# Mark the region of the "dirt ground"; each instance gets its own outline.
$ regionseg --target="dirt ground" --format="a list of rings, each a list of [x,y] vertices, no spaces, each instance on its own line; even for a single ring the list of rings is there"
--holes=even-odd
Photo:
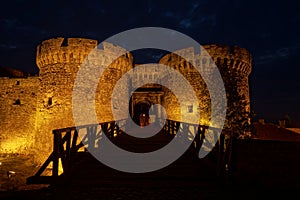
[[[227,183],[211,181],[204,182],[196,187],[182,187],[170,184],[163,187],[158,187],[150,188],[143,185],[130,186],[128,185],[110,186],[104,185],[98,185],[83,187],[51,187],[48,185],[26,185],[26,179],[34,174],[40,167],[34,165],[30,156],[12,154],[0,155],[0,200],[23,199],[105,199],[131,199],[129,200],[142,199],[217,199],[262,199],[279,198],[286,199],[300,194],[300,159],[299,155],[300,149],[300,143],[297,139],[298,135],[285,139],[281,138],[288,138],[280,132],[270,140],[266,135],[266,131],[258,132],[259,139],[242,141],[237,145],[238,152],[236,156],[238,172],[234,183]]]
[[[275,149],[281,150],[282,144],[275,146],[272,144],[269,154],[264,147],[271,146],[264,143],[260,145],[255,144],[256,153],[252,145],[243,144],[244,148],[243,154],[245,159],[240,162],[239,167],[245,170],[243,175],[251,176],[252,180],[243,176],[241,182],[230,184],[221,182],[217,183],[213,181],[204,182],[196,187],[182,187],[172,184],[161,187],[147,187],[143,185],[130,186],[126,185],[117,186],[95,185],[92,187],[70,187],[66,186],[56,187],[51,187],[48,185],[26,185],[26,178],[33,175],[39,168],[33,165],[30,157],[19,155],[1,155],[0,160],[0,200],[25,199],[50,199],[79,199],[83,200],[88,199],[112,199],[116,200],[127,199],[133,200],[150,199],[175,199],[251,199],[287,198],[299,194],[300,189],[299,185],[285,185],[293,179],[294,183],[298,182],[299,173],[293,174],[289,169],[293,171],[299,169],[299,158],[296,163],[294,159],[287,163],[282,161],[276,163],[262,162],[278,152],[274,152]],[[272,184],[268,187],[262,186],[263,183]],[[264,177],[258,182],[256,177]],[[14,171],[15,173],[6,174],[10,171]],[[292,150],[299,152],[297,148]],[[293,146],[288,145],[289,149]],[[278,156],[274,160],[278,160]],[[283,185],[288,186],[283,188]]]
[[[26,178],[33,175],[38,169],[38,166],[34,165],[32,161],[31,156],[26,155],[10,154],[2,154],[0,157],[0,191],[13,191],[28,190],[39,189],[47,187],[49,185],[26,185]]]

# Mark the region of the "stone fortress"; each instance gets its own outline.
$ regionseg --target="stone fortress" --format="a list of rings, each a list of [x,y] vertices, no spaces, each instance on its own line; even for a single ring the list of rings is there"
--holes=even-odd
[[[112,91],[117,82],[126,72],[139,66],[135,64],[132,54],[119,47],[109,43],[103,43],[102,47],[97,49],[97,56],[89,53],[98,46],[98,41],[80,38],[57,38],[44,41],[37,47],[36,62],[39,69],[39,76],[19,78],[12,78],[4,77],[0,78],[0,153],[23,153],[44,154],[44,159],[52,150],[53,136],[50,132],[54,129],[74,126],[72,110],[72,94],[74,81],[81,64],[85,62],[93,66],[105,66],[109,65],[102,75],[96,91],[95,104],[97,117],[99,122],[105,122],[114,120],[111,109],[118,109],[124,106],[121,102],[111,106]],[[158,84],[147,84],[139,88],[131,95],[129,89],[139,81],[156,79],[158,75],[154,71],[149,72],[145,66],[143,73],[136,74],[127,81],[123,88],[121,96],[130,99],[129,106],[129,112],[132,118],[139,114],[148,112],[152,105],[159,104],[165,108],[167,119],[178,120],[181,112],[176,96],[169,89]],[[230,87],[236,89],[241,97],[246,103],[245,110],[249,110],[249,94],[248,77],[252,68],[252,56],[246,49],[235,46],[217,45],[203,45],[215,63],[220,70],[226,88]],[[187,79],[197,95],[199,105],[186,104],[186,115],[200,110],[200,123],[209,125],[210,115],[210,98],[205,83],[193,66],[194,64],[209,68],[213,64],[209,60],[194,53],[192,48],[180,50],[189,53],[193,60],[186,61],[175,53],[169,53],[160,59],[159,64],[164,64],[178,71]],[[152,114],[155,113],[153,120],[161,115],[161,110],[150,110]],[[121,52],[125,52],[122,56],[112,59]],[[82,112],[82,119],[89,118]],[[95,77],[87,77],[89,81]],[[87,98],[93,98],[86,93]],[[64,40],[68,40],[65,46]],[[176,86],[180,91],[180,85]],[[181,89],[182,94],[186,91]],[[227,71],[223,75],[222,71]],[[231,95],[227,93],[227,97]]]

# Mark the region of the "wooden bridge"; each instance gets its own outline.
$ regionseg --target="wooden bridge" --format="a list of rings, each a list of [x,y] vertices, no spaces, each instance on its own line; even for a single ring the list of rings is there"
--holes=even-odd
[[[209,154],[206,158],[199,159],[198,154],[204,139],[208,130],[207,126],[195,124],[191,124],[169,120],[166,120],[162,130],[157,134],[146,139],[136,138],[126,134],[120,129],[127,124],[126,120],[108,122],[53,130],[53,151],[35,175],[27,178],[27,184],[45,184],[58,185],[62,184],[91,185],[95,184],[116,185],[116,183],[124,185],[137,184],[162,185],[171,184],[189,185],[193,186],[200,181],[203,182],[215,180],[226,173],[226,166],[228,166],[228,153],[224,138],[224,134],[221,134],[218,143]],[[177,160],[165,168],[153,172],[143,173],[128,173],[115,170],[103,164],[94,157],[88,152],[98,148],[97,141],[101,140],[104,134],[109,138],[112,143],[128,151],[141,153],[146,152],[150,152],[161,148],[167,144],[175,137],[182,137],[181,140],[194,140],[187,151]],[[52,171],[50,175],[45,175],[45,171],[52,165]],[[85,135],[80,139],[80,135]],[[176,134],[177,132],[185,134]]]

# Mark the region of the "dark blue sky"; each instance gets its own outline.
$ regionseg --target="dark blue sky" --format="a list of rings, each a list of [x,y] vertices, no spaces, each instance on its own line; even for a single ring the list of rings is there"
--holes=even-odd
[[[1,2],[0,11],[0,66],[10,67],[33,73],[38,72],[35,60],[36,46],[44,40],[55,37],[82,37],[94,39],[101,41],[119,32],[134,28],[148,26],[154,26],[174,29],[188,35],[202,44],[214,43],[236,45],[246,48],[253,54],[253,71],[250,76],[250,90],[253,110],[258,117],[262,117],[269,121],[276,121],[288,114],[294,123],[300,124],[300,72],[299,68],[300,44],[300,11],[300,3],[296,0],[286,0],[282,1],[272,0],[214,0],[156,1],[152,0],[126,1],[101,1],[97,0],[91,1],[76,0],[72,1],[49,1],[11,0]]]

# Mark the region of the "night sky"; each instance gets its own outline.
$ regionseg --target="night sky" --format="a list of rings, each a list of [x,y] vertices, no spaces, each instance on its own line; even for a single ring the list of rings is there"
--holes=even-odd
[[[250,76],[250,96],[252,103],[252,109],[256,114],[256,118],[264,118],[268,122],[276,122],[287,114],[294,125],[300,126],[300,64],[300,27],[300,3],[296,0],[245,0],[213,0],[157,1],[151,0],[127,1],[85,1],[81,0],[65,1],[49,1],[12,0],[1,2],[0,11],[0,66],[14,68],[33,73],[38,73],[38,69],[35,63],[36,46],[46,39],[57,37],[81,37],[95,39],[100,42],[113,35],[129,29],[149,26],[162,27],[177,30],[193,38],[201,44],[209,44],[213,43],[235,45],[248,49],[253,54],[253,70]]]

